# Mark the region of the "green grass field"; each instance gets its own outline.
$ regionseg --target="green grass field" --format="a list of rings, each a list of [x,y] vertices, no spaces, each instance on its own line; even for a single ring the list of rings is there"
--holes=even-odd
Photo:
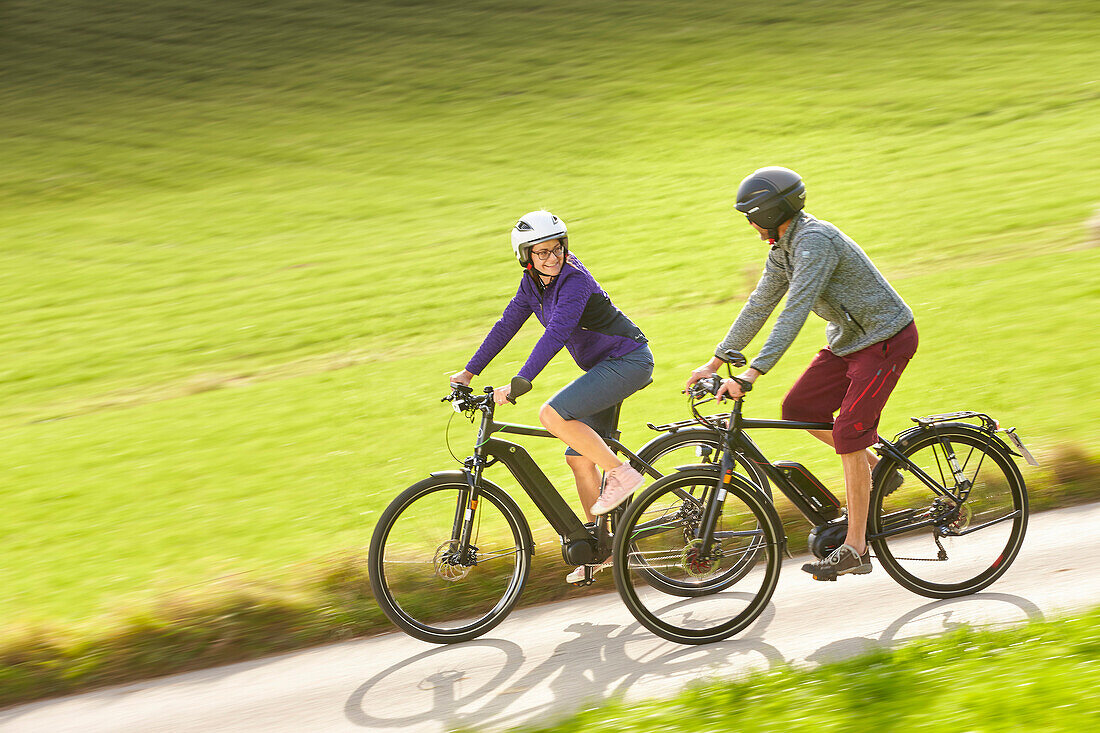
[[[902,430],[911,415],[966,408],[987,410],[1020,432],[1041,457],[1068,443],[1096,456],[1100,251],[1085,224],[1100,201],[1095,163],[1100,157],[1100,21],[1091,2],[778,2],[751,8],[715,1],[619,3],[233,1],[4,3],[0,18],[0,259],[6,282],[0,324],[0,464],[6,467],[0,523],[0,618],[71,627],[239,572],[278,581],[311,561],[366,546],[377,513],[401,487],[452,463],[445,444],[445,376],[462,367],[517,285],[506,233],[519,214],[544,205],[568,220],[573,249],[650,337],[658,362],[654,384],[623,409],[627,439],[646,440],[645,421],[687,417],[678,387],[724,333],[759,272],[766,250],[730,207],[738,180],[760,164],[786,164],[807,179],[810,212],[837,224],[862,244],[914,308],[923,344],[884,417],[884,432]],[[823,323],[813,316],[797,343],[752,396],[750,413],[776,417],[781,396],[823,340]],[[761,441],[836,482],[839,462],[803,436]],[[578,371],[560,356],[510,416],[533,424],[538,404]],[[531,327],[483,376],[492,383],[510,378],[537,335]],[[571,496],[558,446],[536,449]],[[455,453],[465,456],[474,436],[458,420],[449,429]]]

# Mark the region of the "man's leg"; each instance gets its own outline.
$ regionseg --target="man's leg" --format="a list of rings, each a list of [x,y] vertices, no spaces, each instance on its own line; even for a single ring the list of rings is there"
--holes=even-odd
[[[871,473],[864,450],[841,455],[845,479],[848,526],[845,543],[855,549],[860,556],[866,552],[866,527],[869,509],[869,499],[871,484]]]
[[[816,438],[830,446],[835,448],[835,442],[831,431],[823,430],[808,430],[807,432]],[[869,448],[864,451],[870,471],[874,468],[881,459],[872,449]]]
[[[819,580],[835,580],[837,576],[850,573],[863,574],[872,570],[866,544],[866,533],[871,483],[870,460],[866,454],[877,439],[877,429],[882,410],[897,381],[916,349],[917,337],[915,326],[911,325],[891,338],[844,357],[848,365],[847,373],[848,389],[833,424],[832,437],[834,448],[841,457],[845,475],[848,522],[845,543],[824,560],[804,565],[803,569]]]

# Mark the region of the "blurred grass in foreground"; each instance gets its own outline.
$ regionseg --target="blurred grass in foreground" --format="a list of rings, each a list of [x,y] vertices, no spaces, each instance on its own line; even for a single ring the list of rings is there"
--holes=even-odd
[[[1100,608],[1080,616],[994,631],[970,627],[936,638],[921,640],[808,670],[785,668],[752,675],[738,682],[703,681],[670,700],[600,705],[546,727],[516,729],[529,733],[660,733],[676,731],[810,731],[820,733],[858,730],[963,732],[1024,730],[1040,732],[1096,730],[1100,725],[1100,705],[1095,692],[1100,688]]]

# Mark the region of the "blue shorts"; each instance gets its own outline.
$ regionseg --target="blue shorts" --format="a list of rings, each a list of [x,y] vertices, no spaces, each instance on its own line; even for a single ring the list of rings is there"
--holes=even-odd
[[[546,402],[565,420],[579,420],[590,426],[601,437],[610,438],[617,428],[613,421],[614,406],[650,383],[654,366],[653,356],[648,346],[644,345],[638,349],[621,357],[610,357],[600,362],[554,395]],[[568,448],[565,455],[581,455],[571,448]]]

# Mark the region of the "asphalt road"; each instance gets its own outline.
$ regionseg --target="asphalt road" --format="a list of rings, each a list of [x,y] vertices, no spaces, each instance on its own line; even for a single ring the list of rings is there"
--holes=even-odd
[[[1047,619],[1100,604],[1100,576],[1094,562],[1100,555],[1100,503],[1033,515],[1021,554],[1004,578],[982,593],[959,599],[933,602],[905,591],[881,571],[828,584],[813,581],[797,569],[800,561],[787,561],[771,604],[755,625],[733,640],[701,647],[687,647],[663,641],[636,624],[614,593],[519,610],[483,639],[443,648],[396,633],[19,707],[0,712],[0,732],[115,731],[331,731],[400,730],[404,731],[499,730],[526,723],[543,722],[613,696],[634,700],[672,694],[688,682],[706,677],[733,677],[781,663],[814,665],[919,636],[940,634],[966,624],[998,627],[1035,619]],[[609,572],[598,581],[613,590]]]

